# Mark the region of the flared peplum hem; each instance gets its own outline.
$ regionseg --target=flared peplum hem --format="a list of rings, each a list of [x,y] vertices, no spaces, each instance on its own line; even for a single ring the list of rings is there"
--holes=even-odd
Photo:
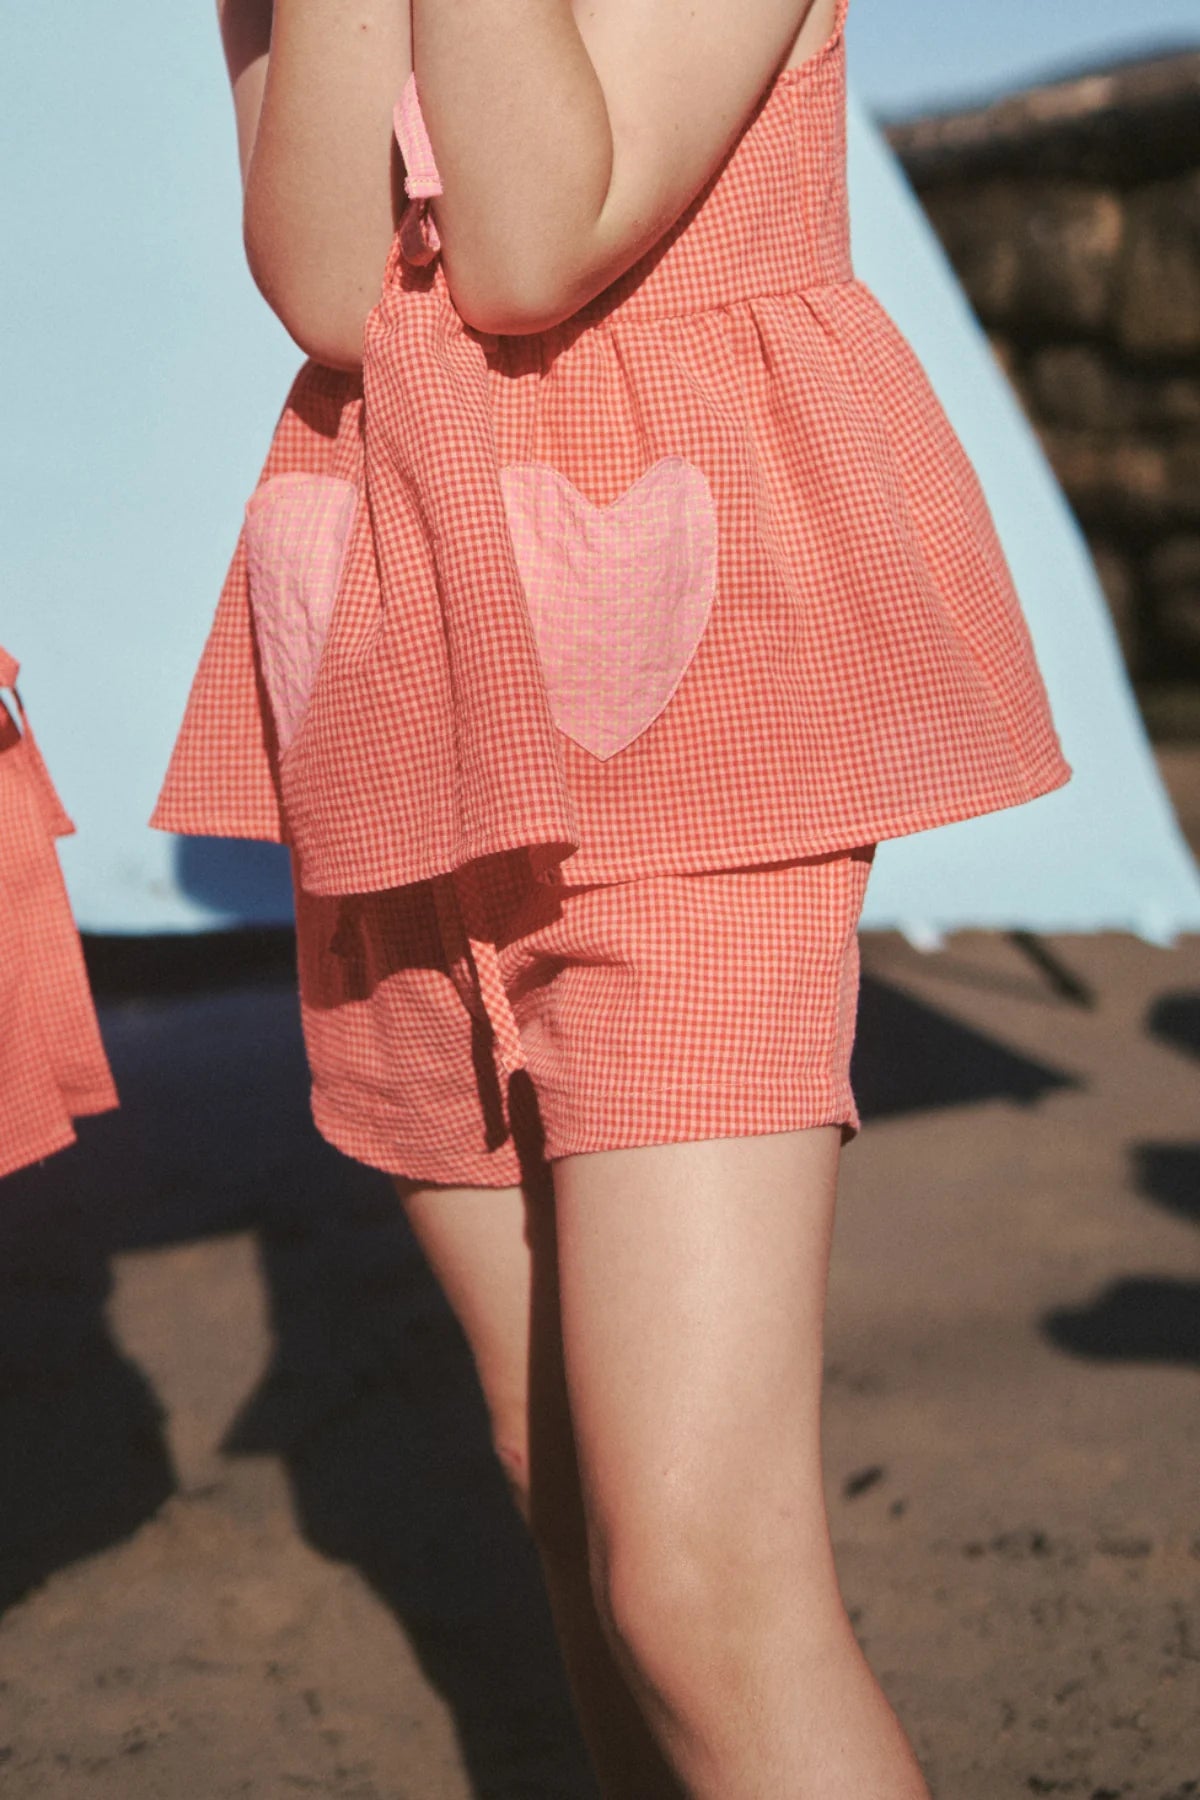
[[[542,878],[577,885],[823,855],[1029,801],[1069,779],[1025,620],[977,477],[909,344],[851,267],[844,173],[844,1],[827,51],[774,83],[728,160],[661,245],[573,319],[536,336],[497,339],[462,325],[439,267],[407,267],[398,237],[364,339],[363,381],[307,365],[292,390],[245,523],[153,823],[165,829],[287,840],[311,893],[368,892],[428,879],[480,858],[529,847]]]
[[[59,802],[31,733],[0,703],[0,995],[0,1177],[45,1157],[75,1141],[74,1120],[116,1107],[117,1097],[99,1034],[80,944],[57,859],[55,839],[73,829]],[[0,649],[0,687],[14,688],[18,665]]]

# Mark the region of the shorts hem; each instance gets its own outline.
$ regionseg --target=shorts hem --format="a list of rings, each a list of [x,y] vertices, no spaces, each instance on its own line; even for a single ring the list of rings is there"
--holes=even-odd
[[[857,1113],[840,1104],[785,1112],[770,1118],[759,1116],[749,1120],[722,1119],[672,1127],[632,1127],[622,1130],[553,1133],[547,1130],[545,1153],[547,1161],[556,1161],[571,1155],[600,1153],[611,1150],[737,1138],[754,1138],[832,1126],[842,1127],[844,1144],[859,1133],[860,1123]]]
[[[390,1133],[377,1121],[369,1123],[330,1104],[313,1089],[312,1116],[320,1135],[342,1154],[388,1175],[436,1186],[502,1189],[521,1185],[522,1161],[511,1135],[493,1150],[458,1157],[451,1151],[406,1150],[398,1141],[394,1150],[383,1148]],[[670,1144],[768,1136],[829,1126],[841,1127],[843,1148],[859,1134],[862,1124],[855,1105],[842,1099],[811,1105],[795,1105],[794,1095],[790,1104],[742,1118],[726,1115],[711,1120],[695,1120],[677,1127],[631,1124],[622,1128],[592,1128],[559,1131],[547,1126],[543,1154],[547,1164],[568,1156]]]
[[[388,1130],[341,1110],[321,1098],[314,1089],[311,1100],[312,1119],[319,1133],[332,1147],[353,1160],[392,1176],[436,1186],[506,1188],[520,1185],[520,1165],[511,1136],[492,1152],[481,1150],[474,1162],[445,1153],[406,1150],[398,1141],[394,1151],[384,1148]]]

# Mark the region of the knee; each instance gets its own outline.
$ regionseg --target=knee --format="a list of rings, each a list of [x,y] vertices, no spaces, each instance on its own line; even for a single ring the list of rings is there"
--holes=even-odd
[[[610,1520],[606,1529],[593,1529],[590,1546],[592,1584],[596,1608],[619,1658],[657,1682],[672,1657],[672,1646],[693,1641],[697,1626],[705,1629],[717,1596],[710,1591],[708,1560],[703,1543],[693,1534],[670,1528],[662,1515],[653,1518],[645,1515]]]
[[[591,1569],[595,1602],[617,1656],[660,1692],[668,1693],[689,1679],[685,1671],[705,1669],[712,1680],[745,1639],[753,1639],[782,1611],[819,1614],[838,1604],[832,1557],[823,1525],[805,1545],[795,1517],[777,1517],[751,1498],[731,1505],[726,1497],[710,1502],[703,1494],[627,1508],[591,1535]]]

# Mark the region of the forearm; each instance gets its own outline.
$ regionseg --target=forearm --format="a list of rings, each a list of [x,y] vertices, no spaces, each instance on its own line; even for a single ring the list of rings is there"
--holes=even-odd
[[[349,369],[359,363],[362,324],[376,299],[396,219],[395,162],[392,151],[392,107],[411,65],[409,18],[403,0],[274,0],[269,57],[246,176],[244,228],[247,256],[258,287],[297,342],[318,361]]]
[[[473,325],[500,331],[536,328],[550,312],[569,313],[587,297],[588,273],[602,247],[602,221],[613,173],[613,140],[605,94],[568,0],[413,0],[413,47],[421,101],[445,189],[435,207],[447,276],[457,307]]]

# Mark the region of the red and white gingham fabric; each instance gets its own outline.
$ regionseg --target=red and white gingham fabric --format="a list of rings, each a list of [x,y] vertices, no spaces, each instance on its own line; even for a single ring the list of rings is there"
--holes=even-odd
[[[545,333],[500,339],[465,328],[451,302],[440,260],[415,268],[394,240],[380,301],[365,326],[363,381],[306,365],[284,409],[261,482],[310,476],[354,483],[359,500],[342,545],[322,538],[314,504],[314,567],[339,571],[312,584],[311,616],[326,621],[290,742],[281,751],[255,644],[245,535],[239,542],[153,822],[164,829],[283,838],[293,846],[303,887],[314,893],[361,893],[421,881],[524,845],[543,880],[572,886],[738,866],[845,849],[1030,800],[1069,778],[1018,599],[978,480],[911,347],[851,267],[845,165],[845,0],[833,34],[813,59],[777,77],[722,168],[658,246],[573,318]],[[512,528],[512,471],[533,467],[576,492],[588,543],[614,536],[638,483],[669,458],[710,493],[715,517],[715,590],[691,648],[688,617],[664,630],[663,593],[694,593],[679,560],[700,563],[698,543],[638,527],[637,554],[616,544],[608,617],[594,557],[574,562],[564,535],[549,600],[527,596]],[[591,623],[573,632],[564,616],[573,607]]]
[[[865,845],[849,852],[763,868],[663,876],[581,889],[539,883],[520,853],[475,863],[469,871],[390,891],[340,898],[296,891],[302,1018],[313,1079],[313,1114],[321,1133],[348,1155],[392,1173],[442,1185],[514,1186],[539,1158],[665,1142],[840,1125],[846,1143],[861,1125],[849,1077],[859,979],[857,925],[874,851]],[[492,1033],[507,1010],[517,1047],[495,1046]],[[494,958],[491,993],[473,957],[482,942]],[[519,1064],[528,1078],[508,1084],[506,1073]]]
[[[68,1146],[75,1138],[73,1119],[116,1107],[117,1098],[98,1030],[79,941],[57,859],[55,839],[74,830],[54,790],[15,693],[18,664],[0,648],[0,687],[13,690],[17,716],[0,704],[0,1176]]]

